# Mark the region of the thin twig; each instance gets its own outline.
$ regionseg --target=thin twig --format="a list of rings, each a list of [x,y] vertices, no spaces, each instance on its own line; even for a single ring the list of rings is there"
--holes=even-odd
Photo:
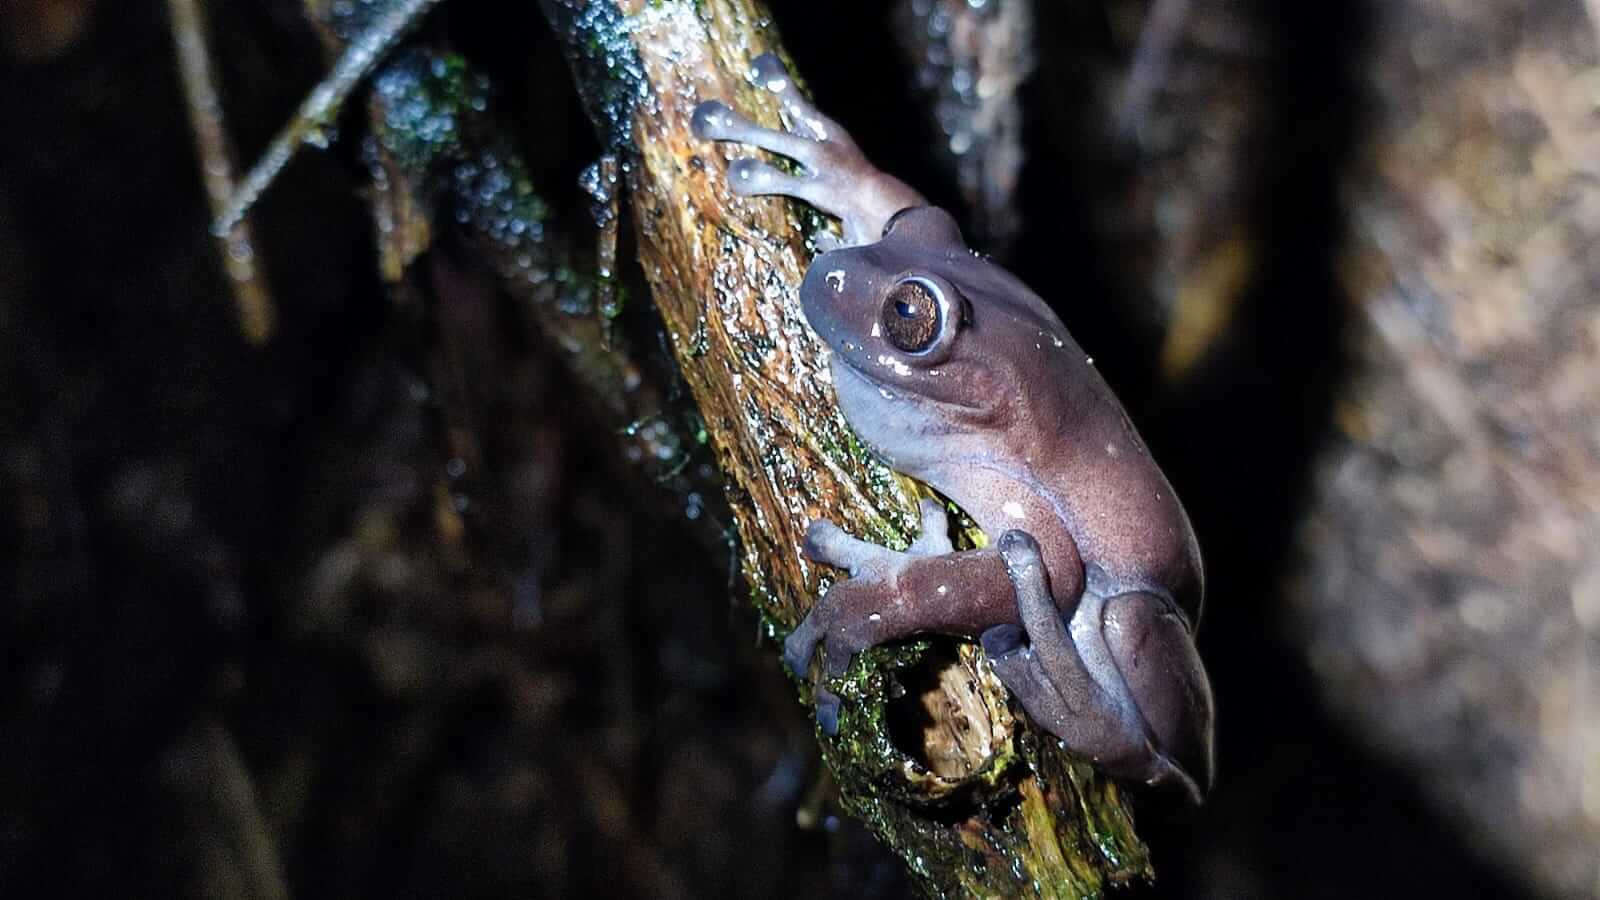
[[[396,44],[439,0],[396,0],[395,4],[349,44],[329,75],[314,88],[291,120],[278,134],[215,219],[212,227],[215,234],[224,235],[243,217],[303,144],[325,141],[325,131],[337,118],[345,100]]]
[[[168,7],[182,83],[201,166],[203,183],[213,217],[221,213],[234,189],[234,153],[227,137],[199,0],[169,0]],[[233,295],[241,331],[250,344],[263,345],[273,333],[275,314],[271,296],[255,265],[254,246],[248,221],[241,217],[215,236]]]

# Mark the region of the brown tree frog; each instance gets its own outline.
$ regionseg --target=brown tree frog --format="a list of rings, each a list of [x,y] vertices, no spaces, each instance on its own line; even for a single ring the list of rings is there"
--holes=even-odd
[[[753,158],[736,159],[728,174],[736,193],[796,197],[841,220],[843,240],[813,260],[800,287],[804,316],[832,350],[829,369],[843,414],[867,446],[894,468],[927,484],[963,508],[994,542],[984,549],[954,552],[942,505],[923,501],[921,536],[904,552],[862,541],[827,520],[810,523],[804,552],[812,559],[850,572],[821,597],[785,643],[785,662],[803,676],[820,646],[823,680],[841,675],[855,652],[926,631],[977,638],[1000,680],[1035,722],[1112,776],[1179,789],[1197,803],[1209,787],[1212,773],[1213,697],[1192,637],[1203,599],[1203,573],[1197,542],[1184,509],[1109,387],[1051,309],[1016,277],[968,249],[953,217],[868,162],[845,131],[802,97],[779,60],[768,53],[754,62],[758,81],[779,98],[791,131],[761,128],[714,100],[697,107],[692,127],[699,138],[751,145],[787,157],[804,168],[795,175]],[[828,734],[837,730],[839,698],[818,686],[817,721]]]

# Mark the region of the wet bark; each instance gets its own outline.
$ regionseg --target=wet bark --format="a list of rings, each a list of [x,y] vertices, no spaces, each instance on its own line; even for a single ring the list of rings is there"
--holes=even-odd
[[[688,131],[692,109],[702,99],[718,97],[766,123],[777,125],[776,108],[747,74],[752,57],[780,47],[763,9],[749,2],[572,4],[552,0],[545,7],[567,48],[589,109],[608,151],[622,160],[639,241],[639,257],[684,380],[696,402],[724,477],[738,532],[744,581],[773,641],[789,632],[833,574],[807,563],[800,549],[806,522],[824,517],[881,542],[903,546],[916,530],[913,499],[919,489],[864,453],[837,409],[826,375],[823,347],[800,314],[796,290],[810,255],[802,239],[804,211],[777,199],[738,200],[725,188],[726,150],[697,141]],[[929,893],[1086,896],[1149,871],[1123,792],[1009,714],[1002,688],[968,644],[927,652],[925,643],[864,653],[847,677],[845,713],[838,737],[818,737],[844,803],[902,857]],[[920,686],[902,701],[890,701],[898,684]]]

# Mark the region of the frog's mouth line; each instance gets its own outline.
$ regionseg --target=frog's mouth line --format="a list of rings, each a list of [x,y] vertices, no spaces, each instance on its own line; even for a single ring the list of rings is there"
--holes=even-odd
[[[987,412],[986,408],[978,404],[936,399],[920,393],[882,384],[872,378],[846,354],[829,345],[830,370],[834,373],[836,395],[838,391],[839,372],[844,371],[864,389],[875,392],[886,401],[907,402],[936,411],[949,410],[952,417],[971,418],[972,413],[983,414]],[[832,366],[837,361],[838,367]]]

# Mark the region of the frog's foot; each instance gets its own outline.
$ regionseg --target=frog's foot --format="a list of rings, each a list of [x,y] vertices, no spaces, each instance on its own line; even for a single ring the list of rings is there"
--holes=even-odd
[[[823,647],[822,676],[815,693],[818,720],[827,734],[836,733],[839,699],[822,685],[829,679],[841,676],[856,652],[921,628],[907,617],[908,598],[902,595],[901,575],[916,561],[949,556],[953,550],[945,511],[937,501],[923,500],[920,505],[922,531],[907,551],[901,552],[853,537],[834,524],[824,520],[813,522],[807,531],[805,553],[810,559],[848,571],[851,578],[834,583],[785,641],[784,661],[793,673],[804,675],[819,644]]]
[[[1152,735],[1139,701],[1162,713],[1160,721],[1173,736],[1169,744],[1183,751],[1183,761],[1208,784],[1210,776],[1210,694],[1183,620],[1150,595],[1135,592],[1108,599],[1083,592],[1069,622],[1062,621],[1036,542],[1022,531],[1005,532],[997,545],[1013,585],[1022,628],[1003,623],[984,632],[980,641],[997,674],[1033,721],[1110,774],[1156,786],[1177,785],[1191,802],[1198,803],[1205,787],[1171,759]],[[1117,638],[1107,645],[1107,627]],[[1133,675],[1133,691],[1126,677]]]
[[[902,182],[872,166],[846,132],[803,98],[780,60],[770,52],[754,60],[753,71],[760,84],[778,98],[791,130],[782,132],[757,125],[719,100],[704,101],[694,111],[690,127],[700,139],[744,143],[793,159],[803,167],[802,175],[791,175],[770,164],[751,158],[735,160],[729,167],[729,186],[739,195],[782,195],[800,199],[842,220],[845,246],[876,242],[892,215],[905,208],[926,205],[926,200]]]
[[[1004,533],[996,544],[1014,589],[1021,625],[1006,622],[983,632],[980,642],[998,677],[1040,726],[1057,735],[1070,728],[1078,711],[1093,704],[1094,681],[1088,677],[1052,592],[1049,576],[1036,541],[1025,532],[1015,530]]]
[[[816,520],[807,529],[804,551],[809,559],[847,571],[851,578],[834,583],[785,642],[785,661],[793,672],[803,675],[818,644],[824,643],[824,674],[836,678],[846,668],[852,655],[878,642],[869,640],[870,627],[847,627],[850,623],[837,621],[845,609],[855,610],[869,606],[903,606],[904,598],[895,597],[900,573],[916,558],[949,555],[953,550],[946,513],[940,503],[927,498],[920,502],[921,532],[907,550],[902,552],[851,536],[832,521]],[[864,615],[866,626],[884,621],[883,614],[869,612]]]

